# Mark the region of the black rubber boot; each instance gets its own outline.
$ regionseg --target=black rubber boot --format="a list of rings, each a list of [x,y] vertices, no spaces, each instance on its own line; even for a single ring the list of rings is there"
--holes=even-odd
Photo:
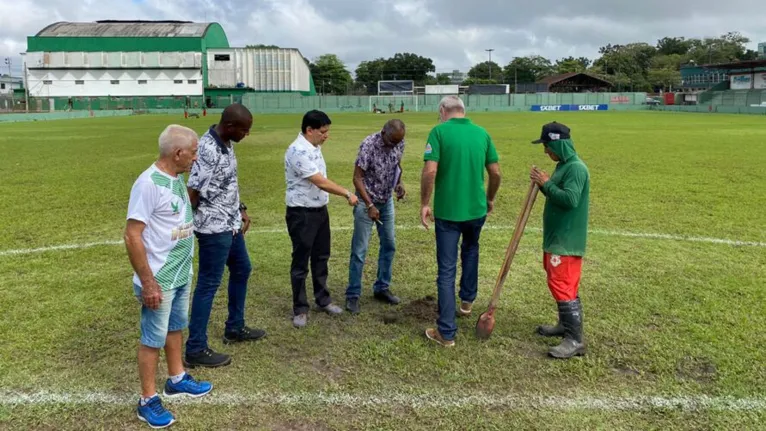
[[[547,325],[541,325],[537,327],[536,332],[540,335],[546,337],[557,337],[565,335],[565,330],[561,322],[562,310],[562,303],[557,303],[558,307],[558,321],[555,326]]]
[[[573,301],[563,301],[559,303],[561,324],[564,328],[564,338],[558,346],[554,347],[549,350],[549,355],[555,358],[566,359],[576,356],[583,356],[587,350],[583,340],[582,327],[583,322],[582,307],[579,297]]]

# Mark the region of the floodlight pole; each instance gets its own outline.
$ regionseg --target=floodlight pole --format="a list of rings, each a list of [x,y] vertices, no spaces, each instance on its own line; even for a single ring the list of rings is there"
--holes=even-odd
[[[492,71],[491,66],[491,52],[495,50],[493,49],[485,49],[489,54],[488,69],[489,67],[489,80],[491,80],[492,79],[491,72]]]
[[[27,75],[28,73],[26,59],[26,51],[19,54],[22,56],[23,68],[23,84],[25,96],[25,109],[26,113],[29,113],[29,96],[28,79]]]
[[[7,64],[8,68],[8,84],[10,92],[11,98],[11,112],[13,111],[15,103],[13,83],[12,72],[12,60],[10,57],[6,57],[5,60],[5,64]]]

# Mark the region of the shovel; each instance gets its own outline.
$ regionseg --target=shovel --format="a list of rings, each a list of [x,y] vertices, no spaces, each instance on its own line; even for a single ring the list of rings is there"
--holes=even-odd
[[[495,321],[494,314],[501,291],[525,228],[529,216],[535,201],[539,188],[535,182],[531,182],[529,188],[522,211],[517,220],[513,236],[506,252],[505,258],[496,282],[491,300],[487,311],[481,314],[476,325],[476,336],[480,339],[489,339],[495,325]]]

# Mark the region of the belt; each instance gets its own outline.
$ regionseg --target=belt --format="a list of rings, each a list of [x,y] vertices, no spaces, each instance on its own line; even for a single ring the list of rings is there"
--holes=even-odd
[[[326,209],[326,205],[321,207],[288,207],[287,206],[288,210],[294,211],[313,212],[318,212],[322,211]]]

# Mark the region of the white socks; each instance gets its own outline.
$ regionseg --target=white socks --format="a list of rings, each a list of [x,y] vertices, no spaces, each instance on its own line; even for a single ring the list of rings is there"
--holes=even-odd
[[[140,401],[141,406],[145,406],[149,401],[151,399],[159,395],[156,393],[153,395],[145,398],[141,398]]]
[[[180,374],[175,376],[170,376],[169,378],[173,384],[178,384],[183,379],[186,374],[186,372],[185,371]],[[154,395],[144,398],[140,398],[140,402],[141,406],[145,406],[148,402],[151,399],[158,395],[156,392]]]
[[[183,379],[186,374],[187,373],[183,372],[182,373],[176,376],[170,376],[170,379],[173,384],[178,384]]]

